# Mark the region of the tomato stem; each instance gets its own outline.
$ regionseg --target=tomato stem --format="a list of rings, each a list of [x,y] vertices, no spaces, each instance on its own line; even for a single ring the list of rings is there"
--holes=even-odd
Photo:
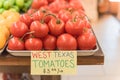
[[[75,9],[71,8],[66,9],[72,14],[74,11],[74,10]]]
[[[47,14],[43,17],[43,22],[44,20],[44,18],[48,16],[52,16],[57,20],[56,23],[59,24],[62,22],[58,19],[60,18],[58,18],[53,14],[49,14],[51,13]]]
[[[79,16],[75,16],[73,19],[73,22],[76,22],[77,21],[77,17]]]
[[[46,10],[42,10],[43,14],[44,13],[48,12]]]
[[[32,32],[28,32],[23,35],[20,39],[22,41],[26,35],[31,34],[32,34],[36,31],[30,31]]]
[[[44,19],[41,19],[41,21],[40,21],[43,25],[44,23]]]

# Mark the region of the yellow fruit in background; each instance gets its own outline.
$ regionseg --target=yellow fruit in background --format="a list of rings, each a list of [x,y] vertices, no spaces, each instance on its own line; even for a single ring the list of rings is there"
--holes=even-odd
[[[6,21],[10,21],[14,22],[19,20],[20,16],[16,14],[12,15],[11,15],[6,18],[8,20]]]
[[[14,22],[18,21],[20,17],[20,14],[18,12],[6,11],[5,13],[3,13],[3,16],[5,16],[6,18],[2,20],[0,20],[0,26],[6,26],[8,28],[8,30],[10,29],[11,26],[12,26]],[[10,14],[8,12],[10,12]],[[7,15],[7,13],[9,14]],[[9,15],[9,16],[8,16]]]
[[[0,21],[4,19],[5,19],[4,16],[3,17],[0,13]]]
[[[21,15],[17,12],[15,12],[9,11],[12,12],[9,16],[6,17],[6,23],[7,21],[6,25],[8,28],[9,30],[10,28],[13,24],[15,22],[19,20],[20,16]]]
[[[1,27],[6,25],[7,21],[6,23],[6,19],[2,19],[4,20],[0,20],[0,25]]]
[[[3,48],[5,44],[7,39],[6,38],[5,34],[2,32],[0,32],[0,49],[2,49]]]
[[[5,26],[7,27],[10,32],[10,27],[12,26],[14,22],[12,21],[5,20],[8,21]]]
[[[20,16],[21,15],[17,12],[9,10],[7,10],[3,12],[2,15],[6,18],[12,15],[16,16]]]
[[[12,14],[7,10],[3,12],[2,15],[3,16],[6,18],[9,14]]]
[[[7,27],[3,26],[1,27],[0,25],[0,32],[4,33],[2,34],[5,35],[6,39],[8,39],[10,35],[10,33]]]

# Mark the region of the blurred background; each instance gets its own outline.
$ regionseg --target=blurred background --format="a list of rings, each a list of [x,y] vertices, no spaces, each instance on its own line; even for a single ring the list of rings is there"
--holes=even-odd
[[[106,21],[107,19],[107,24],[108,24],[112,21],[119,27],[120,25],[117,20],[120,20],[120,0],[81,0],[81,2],[85,10],[86,15],[87,15],[91,22],[91,23],[95,24],[93,23],[98,23],[101,17],[105,15],[110,15],[110,22],[107,18]],[[110,55],[109,55],[105,53],[106,57],[105,63],[104,67],[103,65],[99,66],[98,65],[92,66],[80,66],[78,67],[78,71],[80,71],[78,75],[76,76],[62,76],[62,80],[79,80],[79,79],[81,75],[81,80],[104,80],[101,77],[105,76],[104,75],[109,73],[110,75],[106,75],[110,77],[105,80],[109,80],[107,79],[111,80],[120,80],[120,77],[116,76],[118,77],[112,77],[117,79],[111,79],[113,78],[109,76],[111,76],[110,72],[111,70],[111,73],[120,74],[120,68],[118,73],[114,73],[118,70],[113,70],[113,67],[109,67],[112,66],[114,62],[111,64],[109,59]],[[36,80],[40,80],[40,76],[32,76],[27,73],[18,74],[0,73],[0,80],[7,80],[6,77],[8,78],[9,76],[9,80]],[[120,57],[119,59],[118,56],[114,56],[111,60],[112,63],[112,59],[116,60],[116,59],[120,61]],[[115,64],[117,68],[119,62]],[[102,43],[102,41],[99,42]],[[110,64],[108,64],[106,63],[110,63]],[[107,26],[106,24],[105,26]]]
[[[82,3],[84,7],[86,13],[88,17],[89,17],[92,22],[97,21],[100,16],[106,14],[111,14],[118,18],[119,20],[120,18],[120,0],[81,0]]]

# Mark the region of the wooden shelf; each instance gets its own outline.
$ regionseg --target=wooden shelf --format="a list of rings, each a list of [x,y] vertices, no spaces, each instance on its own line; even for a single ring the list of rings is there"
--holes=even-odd
[[[30,70],[30,57],[18,57],[12,56],[6,52],[3,53],[7,53],[1,56],[0,57],[0,71],[5,72],[15,72],[13,73],[17,72],[20,73],[24,72],[28,72],[29,74]],[[77,64],[80,65],[102,65],[104,62],[104,56],[102,51],[100,47],[99,46],[99,49],[94,55],[90,56],[78,56],[77,61],[78,59]]]

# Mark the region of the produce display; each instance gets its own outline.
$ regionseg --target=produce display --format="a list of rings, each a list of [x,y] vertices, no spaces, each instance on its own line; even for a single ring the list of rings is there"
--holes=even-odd
[[[8,10],[9,11],[5,11],[1,14],[0,15],[0,49],[2,49],[5,45],[8,39],[9,39],[10,33],[10,28],[11,26],[14,22],[19,20],[20,14],[17,12],[12,11]]]
[[[26,12],[29,8],[32,2],[32,0],[0,0],[0,14],[7,10],[10,10],[20,12]]]
[[[21,51],[30,50],[94,50],[96,47],[96,38],[91,29],[91,26],[89,21],[86,15],[83,7],[80,1],[81,0],[33,0],[31,6],[27,12],[20,15],[18,20],[18,16],[17,19],[17,20],[13,22],[9,28],[8,29],[8,33],[10,30],[11,37],[8,42],[8,49],[11,50],[15,51],[17,50]],[[3,37],[3,39],[7,40],[6,37],[7,36],[0,35],[0,38]],[[1,13],[4,14],[5,14],[5,12]],[[6,43],[4,42],[0,42],[1,43]],[[20,1],[22,0],[17,0]],[[26,1],[28,0],[23,0]]]

